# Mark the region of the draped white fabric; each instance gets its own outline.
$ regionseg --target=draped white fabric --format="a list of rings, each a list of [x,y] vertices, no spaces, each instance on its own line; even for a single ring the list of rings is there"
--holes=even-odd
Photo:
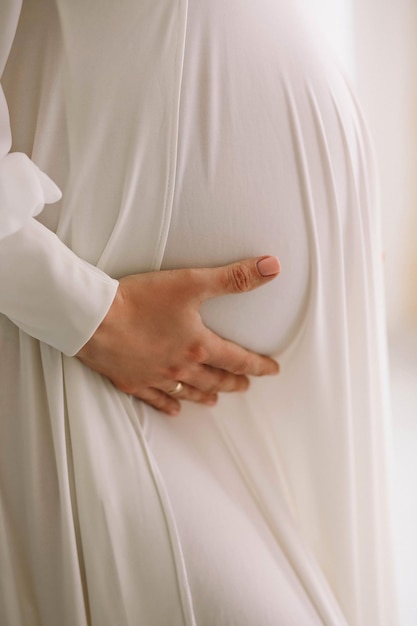
[[[3,85],[10,113],[14,149],[31,157],[63,190],[62,200],[32,219],[40,205],[26,196],[26,184],[12,195],[13,175],[6,178],[11,202],[0,209],[0,218],[14,230],[0,242],[0,497],[0,621],[14,626],[95,625],[201,626],[323,624],[327,626],[394,626],[397,622],[390,544],[388,419],[381,258],[372,156],[365,126],[348,86],[318,42],[304,30],[302,18],[283,1],[189,0],[94,1],[26,0],[16,27],[20,4],[10,0],[2,21]],[[122,274],[169,267],[220,264],[246,256],[270,253],[281,257],[283,275],[257,292],[210,301],[202,313],[216,331],[253,348],[278,355],[282,371],[279,377],[253,381],[248,393],[222,397],[215,409],[188,404],[174,421],[121,392],[72,357],[105,316]],[[57,199],[52,187],[44,188],[46,201]]]
[[[61,194],[56,185],[23,154],[8,154],[11,146],[11,137],[8,116],[7,104],[4,98],[3,92],[0,86],[0,238],[15,232],[31,217],[37,215],[42,209],[45,203],[50,203],[59,200]],[[19,0],[6,0],[0,9],[1,30],[0,51],[0,77],[3,71],[13,39],[21,5]]]

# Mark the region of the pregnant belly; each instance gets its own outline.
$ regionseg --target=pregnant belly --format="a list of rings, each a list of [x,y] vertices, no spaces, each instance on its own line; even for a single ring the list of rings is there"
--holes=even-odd
[[[282,272],[275,280],[249,293],[221,297],[204,302],[201,311],[205,323],[219,334],[259,352],[267,354],[278,354],[295,334],[302,320],[306,305],[309,281],[308,240],[306,226],[297,186],[284,178],[266,182],[264,173],[255,165],[249,179],[228,176],[226,168],[217,185],[210,185],[195,161],[178,191],[162,268],[166,269],[184,267],[213,267],[248,257],[272,254],[280,257]]]
[[[271,283],[251,293],[227,296],[207,302],[201,307],[206,324],[223,336],[262,353],[276,354],[292,339],[303,317],[309,285],[309,242],[302,188],[296,162],[293,131],[288,113],[288,104],[283,77],[288,59],[296,42],[292,41],[290,50],[282,40],[282,23],[277,34],[268,21],[247,13],[247,8],[233,13],[230,2],[205,3],[201,1],[190,3],[181,100],[179,141],[175,198],[170,228],[162,267],[215,266],[252,256],[272,254],[281,258],[282,274]],[[269,5],[278,24],[281,13],[268,2],[262,4]]]
[[[248,0],[244,3],[233,0],[190,0],[183,72],[174,203],[162,268],[222,265],[245,257],[272,254],[281,258],[281,275],[267,285],[250,293],[222,297],[203,304],[202,313],[206,324],[221,335],[257,351],[269,354],[279,354],[294,338],[308,312],[313,292],[318,296],[323,283],[321,272],[331,277],[333,264],[343,251],[354,213],[361,210],[357,200],[364,169],[361,154],[364,141],[356,106],[346,83],[324,48],[307,33],[302,21],[285,2],[278,0]]]

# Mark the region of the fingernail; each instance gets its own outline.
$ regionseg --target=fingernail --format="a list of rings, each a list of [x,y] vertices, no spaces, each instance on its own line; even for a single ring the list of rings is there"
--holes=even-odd
[[[207,399],[205,403],[209,406],[213,406],[217,404],[217,398],[215,397],[216,398],[211,398]]]
[[[168,412],[169,415],[174,417],[178,415],[180,411],[178,408],[173,408],[175,409],[169,409]]]
[[[257,266],[259,273],[264,277],[272,276],[280,272],[280,263],[278,258],[274,256],[269,257],[265,258],[258,261]]]

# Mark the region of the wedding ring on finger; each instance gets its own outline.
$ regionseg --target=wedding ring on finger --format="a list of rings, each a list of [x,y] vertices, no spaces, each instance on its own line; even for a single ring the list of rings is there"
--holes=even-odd
[[[168,391],[168,394],[172,396],[178,395],[183,389],[183,384],[179,381],[178,381],[175,386],[172,390]]]

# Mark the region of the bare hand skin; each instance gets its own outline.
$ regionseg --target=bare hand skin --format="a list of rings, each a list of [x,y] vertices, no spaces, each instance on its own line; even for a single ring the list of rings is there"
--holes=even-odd
[[[279,366],[273,359],[256,354],[220,337],[204,326],[199,311],[201,303],[207,299],[226,294],[250,291],[275,278],[281,269],[277,257],[259,257],[212,269],[186,269],[138,274],[122,278],[114,301],[102,323],[91,338],[76,355],[87,366],[105,376],[120,390],[133,395],[154,407],[171,415],[177,414],[180,409],[179,399],[209,404],[216,402],[218,392],[244,391],[249,385],[248,376],[261,376],[279,373]],[[183,383],[183,390],[174,397],[169,395],[178,381]]]

